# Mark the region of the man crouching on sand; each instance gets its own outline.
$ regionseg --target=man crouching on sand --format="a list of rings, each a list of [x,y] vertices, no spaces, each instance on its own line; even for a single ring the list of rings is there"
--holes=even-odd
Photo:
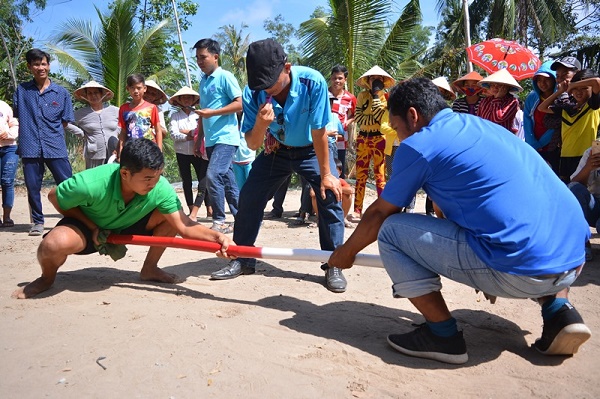
[[[108,230],[122,234],[147,235],[173,237],[178,234],[185,238],[209,241],[221,244],[221,249],[215,254],[220,257],[227,257],[227,249],[232,242],[230,238],[193,221],[186,216],[176,193],[167,180],[161,176],[164,165],[163,154],[156,144],[146,139],[134,139],[127,142],[123,148],[119,164],[108,164],[81,172],[66,180],[50,191],[49,200],[64,217],[57,224],[43,239],[38,248],[37,256],[42,269],[41,277],[14,292],[13,298],[30,298],[50,288],[54,281],[59,267],[63,265],[69,255],[76,254],[82,255],[98,252],[100,232]],[[160,269],[157,265],[166,247],[150,247],[140,273],[141,280],[169,283],[178,282],[179,278]]]

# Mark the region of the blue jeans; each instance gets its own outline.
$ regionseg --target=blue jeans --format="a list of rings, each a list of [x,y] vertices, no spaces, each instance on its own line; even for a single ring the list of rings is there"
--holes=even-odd
[[[440,275],[497,297],[518,298],[536,298],[555,294],[573,283],[577,277],[575,269],[559,274],[538,276],[529,276],[515,275],[497,271],[482,262],[467,243],[465,230],[449,220],[433,218],[425,215],[398,213],[387,218],[379,231],[378,240],[380,254],[384,265],[393,283],[393,294],[397,297],[415,298],[441,290]]]
[[[239,190],[235,178],[232,166],[234,156],[237,150],[237,146],[222,144],[218,144],[206,148],[209,161],[209,163],[206,175],[207,179],[207,186],[210,203],[213,209],[213,221],[221,223],[225,221],[225,211],[224,204],[226,199],[232,214],[235,218],[238,211]]]
[[[268,155],[262,153],[258,155],[254,162],[246,183],[240,193],[240,206],[234,226],[234,242],[238,245],[253,246],[258,235],[266,205],[273,196],[275,192],[286,180],[293,171],[305,178],[316,192],[319,219],[318,223],[320,247],[324,250],[333,250],[342,244],[344,239],[344,219],[341,204],[330,190],[326,190],[326,200],[319,195],[321,182],[320,171],[316,155],[313,147],[295,148],[288,149],[283,147]],[[255,267],[256,259],[240,258],[242,264],[251,267]],[[337,177],[334,161],[330,158],[331,173]]]
[[[598,230],[600,227],[600,196],[592,196],[585,185],[577,182],[571,182],[568,186],[571,191],[579,202],[584,214],[584,216],[589,226],[594,227]]]
[[[72,170],[68,158],[22,158],[24,178],[28,194],[28,200],[31,212],[31,219],[34,224],[44,224],[44,217],[42,209],[41,195],[42,181],[45,171],[45,165],[49,168],[57,185],[72,176]]]
[[[17,145],[10,145],[8,146],[0,147],[0,185],[2,189],[2,208],[12,208],[14,204],[14,183],[18,162],[18,156],[16,153]]]

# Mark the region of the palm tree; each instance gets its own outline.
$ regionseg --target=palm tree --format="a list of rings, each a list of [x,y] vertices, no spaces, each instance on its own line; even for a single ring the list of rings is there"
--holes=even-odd
[[[138,29],[135,22],[137,1],[133,0],[116,0],[112,5],[109,13],[105,15],[95,6],[101,24],[96,30],[90,21],[70,19],[59,28],[59,33],[52,38],[49,48],[57,57],[61,65],[74,71],[80,79],[85,80],[93,79],[103,84],[115,93],[113,102],[118,105],[126,101],[128,94],[126,90],[126,78],[133,73],[152,70],[164,56],[165,50],[160,44],[165,42],[166,35],[170,32],[169,20],[164,20],[150,27],[143,29]],[[155,71],[155,75],[160,75],[161,71]]]
[[[421,21],[420,5],[418,0],[410,0],[396,21],[391,26],[388,22],[389,16],[394,14],[391,1],[385,0],[329,0],[330,14],[305,21],[300,25],[299,34],[302,44],[304,62],[325,74],[336,64],[344,64],[348,69],[348,81],[353,82],[363,72],[377,64],[395,76],[400,77],[409,75],[415,70],[417,54],[407,54],[412,33]],[[349,91],[354,92],[354,85],[350,84]]]
[[[243,35],[242,31],[249,26],[242,22],[239,31],[231,24],[220,27],[220,31],[213,36],[219,42],[221,49],[220,59],[222,67],[232,72],[237,79],[239,84],[242,88],[247,84],[247,78],[245,64],[245,58],[250,42],[249,33],[242,39]]]
[[[426,59],[429,61],[423,73],[434,77],[438,76],[457,77],[466,69],[467,58],[464,50],[466,46],[465,29],[465,14],[463,8],[463,0],[448,0],[438,3],[439,12],[441,17],[437,29],[434,46],[428,52]],[[481,20],[480,16],[475,16],[470,19],[470,38],[472,42],[480,42],[480,29]],[[469,15],[473,12],[469,10]]]
[[[472,25],[480,27],[486,26],[486,38],[498,37],[515,40],[527,46],[532,36],[544,47],[563,37],[571,28],[571,24],[563,11],[564,0],[474,0],[469,7],[469,15],[473,18]],[[454,7],[454,0],[439,0],[437,8],[442,12],[446,7]]]

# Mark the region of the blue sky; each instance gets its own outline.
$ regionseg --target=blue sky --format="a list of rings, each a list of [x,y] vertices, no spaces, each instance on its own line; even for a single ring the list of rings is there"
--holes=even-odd
[[[250,35],[250,41],[260,40],[267,37],[267,33],[263,28],[264,19],[273,19],[279,14],[283,15],[285,21],[298,28],[301,22],[308,20],[313,11],[319,6],[327,7],[328,0],[195,0],[199,5],[197,14],[190,19],[191,27],[182,34],[192,75],[199,73],[195,68],[194,55],[190,50],[197,40],[211,36],[217,32],[221,26],[232,24],[238,28],[244,23],[248,26],[243,32]],[[32,16],[33,22],[25,24],[23,33],[35,39],[34,45],[41,48],[58,29],[65,22],[71,19],[78,20],[91,20],[95,27],[99,21],[94,5],[104,14],[108,11],[109,0],[47,0],[47,7],[42,11],[33,11]],[[437,25],[438,16],[434,9],[437,0],[421,0],[421,6],[424,25]],[[393,6],[399,14],[409,0],[395,0]],[[62,71],[60,65],[54,60],[51,65],[53,72],[62,72],[69,76],[69,71]]]
[[[197,1],[199,8],[197,15],[192,18],[192,27],[183,33],[183,38],[187,43],[188,50],[198,39],[212,36],[223,25],[232,24],[239,28],[242,22],[249,26],[244,32],[249,33],[252,41],[264,38],[268,35],[263,28],[263,21],[268,18],[272,19],[278,14],[282,14],[286,22],[290,23],[297,28],[301,22],[306,21],[317,6],[326,6],[327,0],[227,0],[223,1],[215,0]],[[24,32],[35,39],[35,45],[41,47],[57,29],[61,24],[70,19],[82,19],[91,20],[94,24],[98,19],[94,8],[94,4],[103,12],[107,11],[109,0],[48,0],[46,8],[42,11],[33,11],[34,22],[24,25]],[[421,0],[422,13],[425,25],[436,25],[438,17],[435,11],[435,0]],[[396,0],[393,6],[400,10],[405,6],[408,0]]]

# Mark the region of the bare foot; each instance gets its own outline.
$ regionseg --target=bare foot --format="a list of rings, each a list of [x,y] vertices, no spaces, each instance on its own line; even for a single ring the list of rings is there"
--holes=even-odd
[[[159,268],[156,266],[152,268],[148,267],[144,267],[140,273],[140,277],[142,281],[153,281],[167,283],[171,284],[180,283],[186,280],[181,278],[176,275],[177,274],[168,273]]]
[[[12,293],[11,297],[17,299],[24,299],[31,298],[35,296],[44,291],[48,290],[52,286],[53,281],[49,281],[43,277],[40,277],[29,284],[16,290]]]

